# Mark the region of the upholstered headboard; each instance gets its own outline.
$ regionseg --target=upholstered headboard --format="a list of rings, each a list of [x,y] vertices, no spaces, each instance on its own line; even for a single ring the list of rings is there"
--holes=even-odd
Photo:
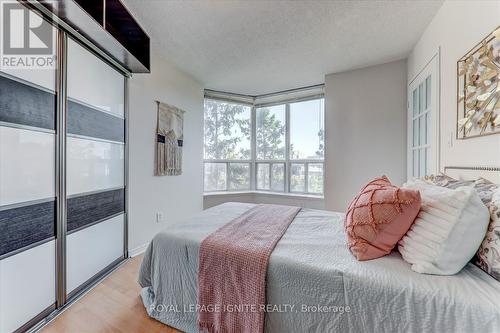
[[[479,177],[485,178],[497,184],[500,184],[500,167],[471,166],[444,166],[444,172],[445,174],[456,179],[471,180],[477,179]]]

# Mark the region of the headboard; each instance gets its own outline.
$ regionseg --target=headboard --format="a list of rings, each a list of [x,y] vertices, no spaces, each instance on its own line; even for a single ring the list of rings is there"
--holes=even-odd
[[[445,174],[456,179],[469,180],[477,179],[479,177],[485,178],[497,184],[500,184],[500,167],[471,166],[444,166],[444,172]]]

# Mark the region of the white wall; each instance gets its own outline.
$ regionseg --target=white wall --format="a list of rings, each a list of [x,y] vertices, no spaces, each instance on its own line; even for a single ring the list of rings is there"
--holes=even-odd
[[[384,174],[388,176],[393,183],[400,185],[406,177],[406,60],[389,63],[341,73],[330,74],[325,77],[326,115],[325,119],[326,133],[325,207],[330,210],[345,211],[350,201],[367,181]]]
[[[482,39],[500,25],[500,1],[446,1],[436,15],[409,56],[408,61],[408,78],[410,82],[440,48],[440,117],[441,121],[440,130],[440,140],[441,144],[440,163],[441,167],[454,165],[465,166],[477,165],[492,166],[500,166],[500,135],[489,136],[464,140],[456,140],[456,109],[457,105],[456,68],[457,61]]]
[[[134,250],[149,242],[156,233],[165,228],[170,224],[202,210],[203,206],[202,150],[203,120],[203,87],[195,80],[177,69],[166,60],[153,56],[151,74],[135,74],[129,81],[129,157],[129,250]],[[177,176],[154,177],[154,156],[156,121],[156,99],[186,110],[184,122],[183,175]],[[156,212],[162,212],[164,217],[164,223],[156,223]]]

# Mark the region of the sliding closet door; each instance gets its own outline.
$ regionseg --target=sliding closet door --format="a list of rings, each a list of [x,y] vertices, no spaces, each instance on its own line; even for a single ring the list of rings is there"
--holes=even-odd
[[[94,277],[106,270],[110,265],[123,258],[124,250],[125,172],[125,154],[124,97],[125,77],[73,40],[68,39],[67,94],[68,98],[67,107],[67,235],[66,243],[67,262],[67,293],[71,296]]]
[[[0,70],[0,332],[13,332],[35,317],[47,314],[55,308],[55,242],[56,194],[55,190],[56,116],[56,70],[51,68]],[[54,42],[56,32],[53,30]]]

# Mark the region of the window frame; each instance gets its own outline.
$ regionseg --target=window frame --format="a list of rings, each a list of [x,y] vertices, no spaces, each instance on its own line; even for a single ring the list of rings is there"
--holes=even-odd
[[[205,193],[212,193],[251,192],[255,191],[285,195],[286,194],[324,197],[325,171],[325,156],[320,159],[290,159],[290,104],[314,100],[325,99],[324,94],[315,94],[315,95],[299,98],[284,100],[276,102],[258,104],[254,103],[251,106],[250,122],[251,130],[250,139],[251,159],[238,160],[230,159],[204,159],[202,164],[211,163],[226,163],[226,190],[205,191],[205,174],[203,188]],[[285,105],[285,159],[257,159],[256,142],[257,126],[256,119],[257,109],[278,105]],[[229,165],[232,163],[250,163],[250,189],[246,190],[238,190],[230,189],[229,182]],[[323,164],[323,193],[309,192],[308,183],[308,174],[309,164]],[[291,164],[304,164],[304,191],[291,191]],[[273,190],[272,185],[272,164],[283,164],[284,168],[284,191],[279,191]],[[259,189],[257,186],[258,169],[257,164],[269,164],[269,189]],[[227,99],[216,97],[205,96],[205,99],[209,99],[220,102],[227,102],[249,106],[249,102],[239,102],[234,99]],[[325,118],[325,101],[323,101],[323,121]],[[323,143],[326,152],[326,139]],[[324,132],[326,138],[326,128],[322,128]]]

